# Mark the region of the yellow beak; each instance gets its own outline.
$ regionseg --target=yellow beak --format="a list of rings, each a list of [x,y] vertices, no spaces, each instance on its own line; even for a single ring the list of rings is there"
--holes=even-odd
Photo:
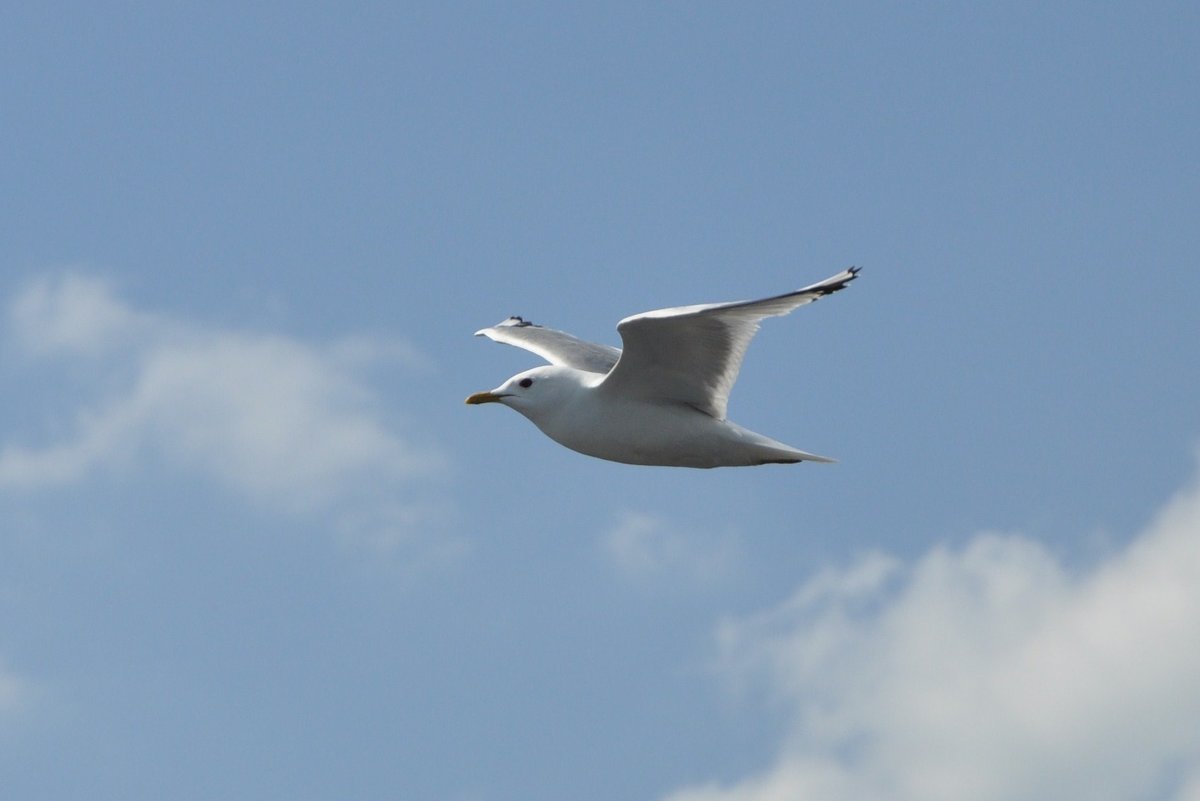
[[[466,404],[475,405],[495,402],[499,402],[504,396],[488,391],[473,394],[464,400]]]

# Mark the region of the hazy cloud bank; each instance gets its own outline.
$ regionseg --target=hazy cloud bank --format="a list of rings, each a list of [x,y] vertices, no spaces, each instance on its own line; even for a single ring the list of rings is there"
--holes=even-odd
[[[397,433],[364,375],[368,366],[393,357],[402,345],[359,337],[318,345],[285,336],[207,325],[134,308],[116,295],[105,281],[79,274],[36,280],[19,293],[7,309],[6,333],[11,351],[40,366],[89,364],[92,382],[62,421],[54,420],[55,437],[36,432],[5,432],[0,450],[0,490],[23,491],[74,484],[103,469],[138,469],[152,463],[200,473],[267,507],[301,516],[323,516],[341,533],[385,544],[438,515],[435,506],[413,499],[408,486],[443,469],[445,459],[433,448],[419,447]]]
[[[707,584],[727,579],[741,568],[740,544],[732,532],[717,533],[678,525],[660,516],[637,512],[624,512],[601,539],[601,546],[606,557],[622,574],[635,581],[655,582],[667,577],[699,584]]]
[[[697,786],[670,795],[671,801],[827,801],[1052,798],[1200,800],[1200,487],[1194,485],[1174,498],[1128,546],[1084,571],[1069,570],[1039,543],[1017,535],[982,533],[961,549],[936,548],[910,565],[880,554],[867,555],[846,569],[820,572],[784,603],[750,618],[723,621],[717,630],[724,676],[790,709],[794,725],[771,767],[731,786]]]

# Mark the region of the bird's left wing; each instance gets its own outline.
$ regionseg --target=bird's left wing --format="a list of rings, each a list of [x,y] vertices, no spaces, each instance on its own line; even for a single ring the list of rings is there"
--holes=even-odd
[[[624,345],[618,362],[599,387],[603,390],[642,400],[685,403],[717,419],[725,419],[729,393],[737,377],[746,350],[762,319],[786,314],[803,305],[842,289],[857,276],[858,268],[852,267],[820,282],[789,293],[758,300],[668,308],[627,317],[617,325]]]
[[[585,341],[564,332],[534,324],[514,315],[494,326],[477,331],[475,336],[486,336],[494,341],[515,346],[530,351],[552,364],[566,366],[585,371],[604,374],[609,372],[617,362],[622,350],[609,346]]]

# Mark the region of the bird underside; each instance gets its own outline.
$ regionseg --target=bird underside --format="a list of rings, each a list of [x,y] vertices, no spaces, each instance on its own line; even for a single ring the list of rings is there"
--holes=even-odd
[[[772,464],[791,464],[803,461],[832,462],[830,458],[802,451],[742,427],[727,420],[717,420],[702,412],[690,408],[688,414],[680,415],[680,405],[638,404],[639,408],[613,416],[593,417],[594,425],[583,427],[576,425],[559,427],[551,423],[541,427],[546,434],[563,445],[579,452],[606,460],[638,465],[707,468]]]

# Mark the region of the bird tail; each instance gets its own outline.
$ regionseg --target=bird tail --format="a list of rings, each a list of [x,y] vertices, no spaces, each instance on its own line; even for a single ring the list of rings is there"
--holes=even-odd
[[[763,460],[759,464],[769,464],[773,463],[790,464],[808,461],[820,463],[837,463],[836,459],[803,451],[785,446],[784,448],[775,449],[763,454]]]
[[[764,464],[775,463],[788,464],[809,461],[821,463],[835,463],[836,459],[803,451],[772,439],[756,432],[749,431],[739,426],[741,437],[747,442],[752,444],[756,464]]]

